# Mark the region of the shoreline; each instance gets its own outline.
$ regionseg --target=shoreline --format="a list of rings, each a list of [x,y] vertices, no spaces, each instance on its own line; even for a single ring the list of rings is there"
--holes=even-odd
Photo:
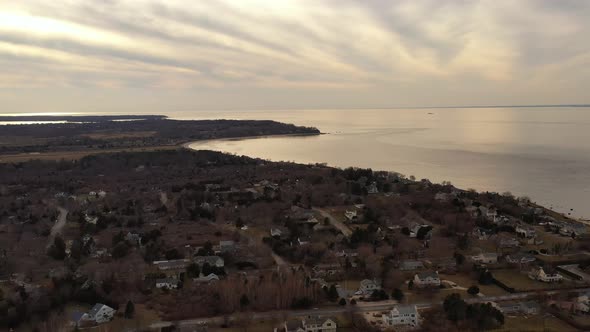
[[[316,136],[325,135],[328,133],[303,133],[281,134],[264,135],[256,136],[246,136],[232,137],[211,139],[197,140],[192,141],[179,144],[181,147],[193,150],[190,146],[192,144],[204,142],[221,141],[237,141],[253,139],[271,138],[282,137],[295,137]]]
[[[193,151],[204,150],[202,149],[197,149],[189,147],[191,144],[218,141],[229,141],[233,140],[237,141],[251,139],[267,138],[286,137],[308,136],[325,135],[328,133],[310,134],[303,133],[301,134],[278,134],[274,135],[252,136],[229,138],[211,139],[194,141],[188,142],[181,144],[182,148],[188,149]],[[555,218],[570,222],[575,222],[590,226],[590,220],[587,220],[583,217],[574,217],[568,216],[563,213],[551,209],[545,206],[534,203],[532,203],[536,206],[541,208],[546,211]],[[328,164],[327,166],[332,167],[338,167],[336,166],[332,166]],[[248,157],[255,158],[257,157],[249,156]],[[227,153],[222,151],[218,152]]]

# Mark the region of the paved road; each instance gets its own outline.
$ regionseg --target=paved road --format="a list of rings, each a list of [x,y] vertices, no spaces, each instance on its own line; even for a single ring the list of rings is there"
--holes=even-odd
[[[249,317],[253,320],[260,320],[281,319],[285,317],[298,317],[312,315],[319,315],[326,316],[340,314],[348,312],[361,312],[384,311],[391,310],[397,301],[384,301],[386,302],[366,303],[359,303],[354,306],[349,305],[345,306],[324,307],[314,310],[282,311],[278,311],[251,313]],[[224,317],[216,317],[184,320],[175,322],[158,322],[150,325],[150,328],[157,329],[175,324],[179,327],[188,327],[202,325],[220,325],[229,318],[230,321],[238,317],[236,314]],[[466,298],[465,301],[469,303],[480,303],[515,300],[521,300],[541,294],[552,295],[564,292],[564,290],[547,291],[524,293],[520,293],[498,296],[479,297],[473,298]],[[437,305],[441,305],[442,301],[434,302],[416,303],[417,308],[424,309]],[[577,292],[582,293],[590,291],[590,288],[579,288],[581,289],[567,290],[569,292]]]
[[[66,224],[68,211],[64,208],[60,207],[58,207],[59,215],[54,225],[51,230],[48,243],[47,245],[48,247],[52,245],[54,241],[55,236],[61,232],[63,228]]]
[[[342,234],[348,237],[352,234],[352,232],[349,227],[342,222],[333,217],[331,213],[323,209],[317,208],[313,208],[313,210],[321,214],[322,216],[323,217],[328,219],[332,225],[342,232]]]

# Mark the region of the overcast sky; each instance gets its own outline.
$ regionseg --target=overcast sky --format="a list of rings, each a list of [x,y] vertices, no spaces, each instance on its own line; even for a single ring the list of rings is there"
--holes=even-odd
[[[422,106],[590,103],[590,0],[501,0],[479,1],[457,0],[228,0],[94,1],[0,0],[0,113],[23,112],[128,112],[212,109],[356,108]]]

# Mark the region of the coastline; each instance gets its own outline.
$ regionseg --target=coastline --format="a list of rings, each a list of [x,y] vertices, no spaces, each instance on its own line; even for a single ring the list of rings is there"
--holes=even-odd
[[[303,133],[281,134],[266,135],[254,136],[245,136],[233,137],[221,138],[198,140],[194,140],[189,142],[181,143],[180,146],[187,149],[196,150],[189,147],[191,144],[218,141],[237,141],[253,139],[271,138],[280,137],[298,137],[326,135],[328,133]]]

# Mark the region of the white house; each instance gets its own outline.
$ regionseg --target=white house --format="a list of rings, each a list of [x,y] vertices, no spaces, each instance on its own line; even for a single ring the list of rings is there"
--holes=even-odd
[[[337,332],[337,325],[335,321],[330,318],[311,317],[302,321],[302,322],[306,332]]]
[[[337,323],[333,319],[329,318],[311,317],[307,317],[306,319],[300,320],[293,320],[285,322],[283,328],[279,330],[275,328],[275,332],[336,332],[337,330]]]
[[[375,182],[373,182],[368,186],[367,187],[367,193],[370,194],[375,194],[379,193],[379,191]]]
[[[89,216],[86,212],[84,218],[87,223],[92,224],[97,224],[98,218],[99,217],[93,216]]]
[[[576,310],[583,312],[588,313],[590,312],[590,294],[586,293],[581,295],[576,298]]]
[[[356,211],[350,211],[348,210],[345,212],[345,216],[347,220],[352,222],[353,221],[357,220],[358,216]]]
[[[165,278],[163,279],[157,279],[156,282],[156,288],[160,289],[164,288],[169,289],[177,289],[180,281],[178,279],[172,278]]]
[[[441,282],[439,277],[438,272],[423,272],[421,273],[417,273],[414,277],[413,281],[415,286],[422,287],[436,287],[440,286]]]
[[[477,255],[471,256],[472,261],[476,263],[485,264],[494,264],[498,262],[498,254],[496,253],[491,252],[489,253],[481,253]]]
[[[548,273],[542,268],[544,267],[540,267],[536,268],[533,268],[529,274],[529,277],[535,280],[536,280],[549,283],[558,282],[562,280],[563,280],[563,276],[556,272],[552,273]]]
[[[507,255],[505,260],[509,263],[514,264],[527,264],[535,261],[536,259],[535,257],[529,254],[523,253],[517,253],[515,254]]]
[[[116,312],[116,310],[106,305],[99,303],[97,303],[87,314],[87,320],[94,322],[98,324],[105,323],[113,319]]]
[[[387,326],[406,326],[417,327],[420,322],[420,318],[417,309],[415,305],[400,305],[395,307],[388,313],[382,315],[383,323]]]
[[[536,232],[534,228],[518,225],[515,230],[517,235],[520,237],[528,239],[534,238],[536,236]]]
[[[363,294],[368,295],[372,294],[375,290],[380,290],[381,288],[381,284],[377,280],[365,279],[360,282],[359,292]]]

